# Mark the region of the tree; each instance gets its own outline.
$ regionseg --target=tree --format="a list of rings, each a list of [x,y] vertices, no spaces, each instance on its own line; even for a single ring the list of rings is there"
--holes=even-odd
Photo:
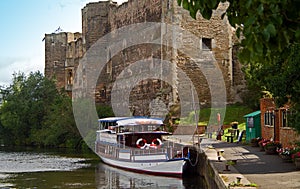
[[[13,76],[13,83],[6,89],[6,93],[4,96],[4,102],[1,108],[1,113],[0,117],[2,125],[3,131],[5,131],[5,135],[13,137],[7,140],[11,142],[9,143],[15,145],[30,145],[35,141],[32,141],[32,134],[37,130],[42,128],[43,121],[49,106],[55,97],[58,95],[54,82],[47,79],[39,72],[31,73],[26,77],[24,73],[15,73]]]
[[[112,107],[107,105],[98,104],[97,106],[96,104],[96,110],[99,118],[112,117],[114,116],[114,113]]]
[[[70,97],[63,91],[60,95],[55,98],[53,102],[49,108],[44,120],[43,128],[36,133],[36,139],[44,146],[52,146],[57,147],[55,146],[64,147],[81,148],[82,138],[76,126],[73,114],[72,107],[72,101]]]
[[[300,48],[300,44],[294,44],[286,48],[280,56],[274,57],[274,61],[263,64],[257,64],[257,67],[252,66],[247,69],[250,73],[248,80],[252,81],[254,86],[260,87],[261,90],[265,89],[265,90],[269,91],[274,98],[277,106],[280,107],[288,103],[290,103],[291,108],[290,112],[299,112],[288,117],[291,118],[289,121],[290,126],[293,126],[300,134],[300,123],[299,125],[300,117],[300,106],[299,102],[300,86],[300,58],[299,54]]]
[[[65,91],[58,91],[55,84],[55,81],[44,77],[39,71],[34,73],[30,73],[28,77],[23,73],[15,73],[13,76],[13,82],[7,89],[2,89],[2,93],[4,94],[4,102],[0,110],[0,141],[6,145],[26,145],[44,147],[68,147],[81,149],[82,147],[86,147],[78,130],[74,118],[72,106],[72,101]]]
[[[189,10],[190,14],[194,19],[196,17],[198,10],[205,19],[210,19],[214,10],[218,7],[219,3],[229,2],[229,6],[223,16],[227,17],[230,23],[236,30],[236,34],[241,41],[240,45],[242,48],[240,55],[240,59],[244,62],[258,62],[263,63],[272,60],[274,56],[276,56],[281,53],[292,44],[300,42],[300,12],[298,9],[300,6],[300,0],[294,0],[230,0],[178,0],[178,4],[182,6],[185,9]]]

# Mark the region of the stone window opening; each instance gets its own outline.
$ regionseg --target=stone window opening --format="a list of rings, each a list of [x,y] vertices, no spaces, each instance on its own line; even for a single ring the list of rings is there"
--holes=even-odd
[[[171,10],[172,6],[172,4],[170,3],[173,3],[169,1],[171,0],[167,0],[167,10]]]
[[[53,62],[54,68],[58,67],[58,61],[55,61]]]
[[[200,42],[200,46],[201,50],[206,50],[211,51],[212,49],[212,39],[210,38],[201,38]]]
[[[127,59],[126,50],[127,46],[127,42],[126,39],[123,39],[123,43],[122,44],[123,50],[121,51],[122,55],[122,57],[124,65],[126,64]]]
[[[106,72],[109,74],[113,73],[112,72],[112,67],[111,52],[109,48],[107,58],[107,67]]]
[[[101,98],[106,99],[106,87],[103,87],[100,91],[100,96]]]
[[[53,47],[55,44],[55,40],[54,42],[53,34],[50,38],[51,44]]]
[[[67,85],[72,85],[73,83],[73,70],[69,69],[67,73]]]

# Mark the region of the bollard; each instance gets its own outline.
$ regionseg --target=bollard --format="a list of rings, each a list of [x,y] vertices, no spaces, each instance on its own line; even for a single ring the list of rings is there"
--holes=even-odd
[[[222,156],[224,152],[224,149],[221,149],[219,150],[221,154]]]
[[[237,184],[240,184],[242,178],[240,177],[236,177],[237,181]]]
[[[223,171],[230,171],[229,166],[228,164],[225,164],[225,170]]]

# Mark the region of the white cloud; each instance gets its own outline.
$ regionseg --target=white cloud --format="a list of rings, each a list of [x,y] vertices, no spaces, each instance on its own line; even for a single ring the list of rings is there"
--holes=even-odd
[[[4,64],[0,64],[0,86],[9,86],[12,82],[14,72],[15,73],[21,72],[26,74],[24,75],[28,75],[30,72],[34,72],[39,71],[43,73],[44,71],[44,60],[42,52],[41,54],[36,54],[32,56],[28,57],[4,58],[1,57],[0,62],[6,63]]]
[[[43,73],[45,61],[44,58],[44,44],[41,40],[44,33],[48,33],[53,31],[59,26],[66,32],[81,32],[81,9],[88,3],[93,2],[97,2],[100,0],[68,0],[62,1],[58,0],[52,1],[46,1],[40,4],[38,11],[33,14],[29,14],[25,11],[31,9],[19,9],[26,12],[20,12],[25,16],[22,19],[17,16],[11,18],[10,16],[11,21],[7,22],[8,25],[2,26],[8,30],[2,30],[0,47],[2,53],[0,57],[0,86],[7,86],[11,84],[13,77],[13,73],[22,72],[27,75],[31,72],[39,71]],[[15,27],[11,27],[15,25],[19,26],[22,25],[22,36]],[[128,0],[113,0],[120,4]],[[35,22],[24,22],[27,20],[32,20],[36,18]],[[39,54],[33,54],[32,52],[37,53]],[[42,13],[46,13],[41,15],[38,15]],[[47,15],[46,18],[42,16]],[[20,21],[20,23],[16,22]]]

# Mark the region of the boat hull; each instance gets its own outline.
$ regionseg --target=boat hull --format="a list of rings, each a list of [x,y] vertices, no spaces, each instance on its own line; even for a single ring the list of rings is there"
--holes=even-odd
[[[138,162],[131,162],[113,159],[107,158],[102,156],[102,158],[100,155],[101,160],[105,163],[112,166],[136,172],[149,174],[170,176],[181,177],[183,172],[183,168],[185,163],[185,159],[182,158],[178,159],[171,160],[165,161],[156,161],[148,162],[144,161]]]

